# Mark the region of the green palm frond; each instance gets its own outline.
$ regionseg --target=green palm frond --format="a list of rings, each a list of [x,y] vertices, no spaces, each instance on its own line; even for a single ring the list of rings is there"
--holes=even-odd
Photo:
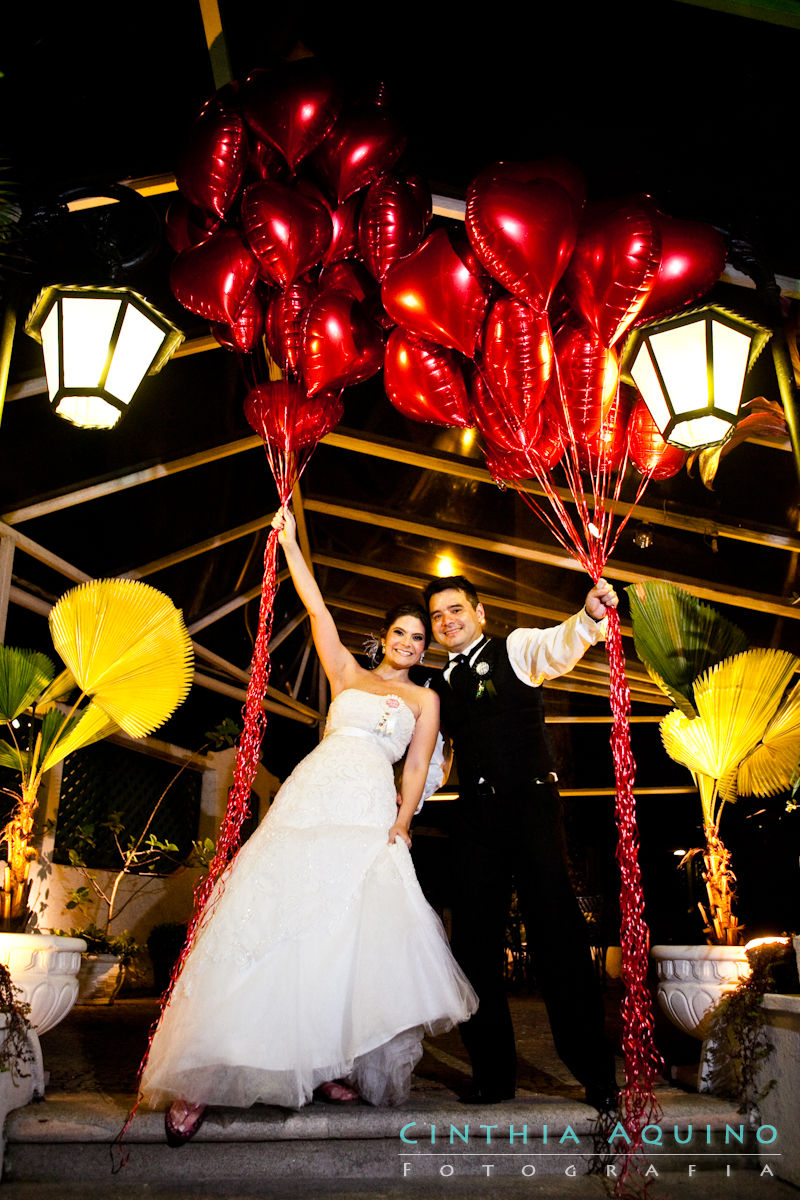
[[[16,648],[0,645],[0,720],[10,722],[24,712],[52,681],[55,674],[54,664],[47,656],[36,651]]]
[[[0,767],[4,767],[16,772],[21,773],[23,769],[24,758],[16,747],[2,738],[0,738]]]
[[[629,597],[636,653],[655,682],[688,718],[696,717],[693,686],[696,679],[715,664],[739,654],[747,649],[747,639],[743,631],[718,613],[715,609],[675,585],[658,581],[633,584],[625,589]]]

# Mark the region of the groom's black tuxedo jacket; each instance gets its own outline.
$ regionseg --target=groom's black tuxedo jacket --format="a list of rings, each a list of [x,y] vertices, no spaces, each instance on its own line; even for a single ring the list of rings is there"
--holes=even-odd
[[[465,694],[452,688],[442,672],[431,672],[431,685],[440,696],[442,729],[453,741],[457,762],[459,783],[462,794],[468,796],[477,792],[480,779],[484,780],[498,791],[519,790],[537,779],[544,779],[552,769],[552,760],[545,730],[541,688],[527,685],[517,677],[509,660],[505,640],[489,639],[472,660],[470,688]]]

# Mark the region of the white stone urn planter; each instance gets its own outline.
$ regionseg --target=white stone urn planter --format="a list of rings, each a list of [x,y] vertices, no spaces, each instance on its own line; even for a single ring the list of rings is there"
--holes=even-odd
[[[750,967],[743,947],[733,946],[687,945],[658,945],[651,948],[651,956],[656,963],[658,974],[657,996],[661,1008],[677,1027],[700,1040],[705,1039],[712,1011],[726,993],[732,990],[750,975]]]
[[[78,991],[78,977],[82,953],[87,948],[84,939],[41,934],[0,933],[0,962],[8,967],[13,983],[21,992],[20,999],[31,1006],[29,1021],[39,1036],[63,1020],[75,1002]]]

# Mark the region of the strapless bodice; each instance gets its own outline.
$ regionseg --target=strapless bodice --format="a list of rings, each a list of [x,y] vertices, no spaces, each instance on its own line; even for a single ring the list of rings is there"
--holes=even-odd
[[[336,696],[329,709],[325,733],[326,738],[333,735],[352,736],[368,739],[385,753],[391,762],[395,762],[404,754],[414,732],[415,722],[414,714],[402,698],[395,694],[383,695],[349,687]]]

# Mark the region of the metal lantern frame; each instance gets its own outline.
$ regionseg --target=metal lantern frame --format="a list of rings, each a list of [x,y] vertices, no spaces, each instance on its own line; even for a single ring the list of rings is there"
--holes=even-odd
[[[158,373],[184,339],[183,333],[141,295],[128,287],[94,287],[71,285],[49,285],[40,292],[25,326],[25,332],[42,344],[45,351],[45,368],[51,407],[61,417],[83,427],[94,428],[112,428],[126,409],[145,376]],[[94,351],[95,367],[92,377],[78,382],[65,380],[66,365],[64,303],[77,300],[115,302],[118,306],[104,351],[102,347]],[[121,349],[125,323],[132,313],[136,323],[146,320],[159,337],[157,342],[154,334],[146,358],[140,359],[127,387],[115,391],[108,387],[117,354]],[[84,398],[98,401],[102,420],[79,419],[70,403]],[[56,347],[48,351],[46,334],[42,330],[50,318],[55,321]]]
[[[637,387],[665,441],[690,451],[724,441],[738,421],[742,387],[746,376],[772,335],[771,330],[720,305],[705,304],[636,328],[627,339],[622,360],[622,376],[625,382]],[[671,394],[666,377],[663,342],[656,344],[660,335],[685,329],[698,323],[705,324],[704,344],[705,348],[704,379],[694,381],[695,388],[706,395],[706,402],[690,409],[683,408]],[[720,342],[728,331],[749,338],[749,347],[735,398],[721,401],[719,382],[722,367]],[[701,421],[705,430],[715,429],[715,435],[697,439],[698,425],[692,433],[691,425]]]

